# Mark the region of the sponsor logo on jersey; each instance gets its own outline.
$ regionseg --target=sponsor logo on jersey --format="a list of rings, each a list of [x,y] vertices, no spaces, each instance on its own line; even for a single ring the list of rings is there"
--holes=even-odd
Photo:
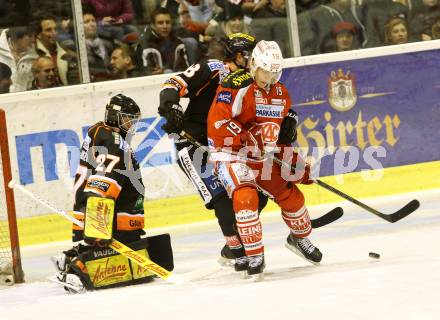
[[[224,124],[230,121],[230,119],[222,119],[224,120],[216,121],[214,124],[215,128],[218,129]]]
[[[266,143],[276,143],[278,139],[280,128],[281,127],[277,124],[272,122],[266,122],[268,123],[263,123],[261,124],[262,128],[262,133],[263,141]]]
[[[255,100],[256,103],[259,104],[267,104],[267,100],[266,98],[256,97]]]
[[[212,71],[216,70],[220,70],[224,69],[224,66],[222,62],[218,61],[214,61],[212,62],[208,62],[207,64],[210,70]]]
[[[112,249],[108,248],[110,249],[105,249],[97,251],[93,251],[93,254],[94,258],[107,257],[105,256],[114,255],[118,253]]]
[[[229,104],[231,104],[232,100],[232,93],[227,91],[220,91],[217,97],[217,102],[221,102]]]
[[[87,187],[94,188],[98,189],[106,193],[109,189],[110,188],[110,184],[106,182],[98,180],[92,180],[87,182]]]
[[[273,118],[282,118],[283,116],[282,112],[284,108],[283,106],[275,105],[256,104],[256,115],[260,117]]]
[[[273,104],[284,105],[285,103],[285,99],[271,99],[271,103]]]
[[[242,83],[247,80],[252,79],[252,76],[248,73],[241,74],[243,75],[233,77],[232,82],[235,86],[241,86]],[[232,75],[234,75],[233,73]]]
[[[113,132],[112,133],[114,137],[115,144],[119,145],[120,143],[120,137],[119,133]]]

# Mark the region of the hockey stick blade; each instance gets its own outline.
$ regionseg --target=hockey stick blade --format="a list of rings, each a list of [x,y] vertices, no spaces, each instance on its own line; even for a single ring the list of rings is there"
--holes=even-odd
[[[337,220],[343,216],[343,209],[340,207],[336,207],[322,216],[315,219],[311,219],[311,224],[313,229],[315,229],[324,226],[333,222]]]
[[[378,216],[392,223],[396,222],[404,218],[419,208],[420,204],[419,200],[414,199],[407,204],[402,208],[394,213],[390,214],[385,214],[378,212]]]

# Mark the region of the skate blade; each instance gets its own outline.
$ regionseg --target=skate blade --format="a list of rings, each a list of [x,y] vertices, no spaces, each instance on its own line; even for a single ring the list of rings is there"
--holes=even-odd
[[[66,288],[71,289],[67,291],[70,293],[76,294],[79,293],[85,293],[86,291],[87,290],[83,287],[78,287],[67,283],[59,280],[56,276],[51,276],[46,278],[52,282],[56,283]]]
[[[232,259],[228,259],[223,257],[220,257],[217,261],[220,266],[225,267],[233,267],[235,263],[236,262]]]
[[[264,280],[264,274],[263,272],[261,273],[247,276],[254,282],[260,282]]]
[[[320,262],[315,262],[306,258],[302,253],[302,252],[298,250],[295,246],[292,246],[287,243],[286,242],[285,247],[294,253],[301,258],[310,263],[316,266],[319,266],[320,264]]]
[[[240,278],[243,279],[249,279],[250,277],[247,272],[247,270],[243,270],[245,271],[238,271],[239,275],[240,273]]]

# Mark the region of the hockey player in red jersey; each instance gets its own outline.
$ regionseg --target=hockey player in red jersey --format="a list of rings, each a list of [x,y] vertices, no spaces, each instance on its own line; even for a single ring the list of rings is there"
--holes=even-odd
[[[176,136],[183,130],[204,146],[207,146],[207,118],[209,109],[216,94],[217,87],[229,73],[247,67],[248,61],[256,42],[255,38],[247,34],[236,33],[228,36],[225,42],[223,61],[211,59],[192,65],[186,71],[172,76],[166,80],[160,93],[160,99],[159,114],[165,118],[166,122],[162,127],[168,134]],[[177,138],[175,142],[178,157],[177,161],[180,167],[190,180],[198,192],[207,209],[214,209],[220,227],[227,243],[221,251],[221,257],[236,261],[245,255],[242,244],[236,230],[234,213],[231,200],[215,175],[205,174],[212,171],[212,164],[208,163],[207,152],[202,152],[185,139]],[[259,212],[265,207],[268,199],[264,194],[259,193]],[[185,113],[179,104],[182,98],[190,98]],[[236,262],[235,269],[242,272],[240,265]]]
[[[250,74],[240,70],[229,75],[218,89],[208,116],[208,144],[211,150],[210,160],[215,162],[217,175],[232,199],[238,231],[244,246],[248,265],[247,270],[248,275],[262,274],[265,266],[264,257],[263,232],[257,209],[258,205],[257,189],[264,191],[279,205],[283,219],[290,230],[286,246],[299,255],[317,265],[322,260],[322,254],[310,241],[308,237],[312,230],[310,218],[304,203],[304,197],[296,184],[309,184],[313,182],[310,177],[310,166],[303,161],[290,145],[296,140],[297,115],[291,107],[291,99],[285,86],[279,82],[282,70],[282,54],[276,42],[263,40],[259,42],[253,51],[250,63]],[[263,153],[269,153],[296,166],[295,175],[291,174],[289,169],[282,168]]]
[[[106,106],[105,121],[101,121],[90,127],[80,150],[80,164],[75,177],[74,189],[75,193],[74,214],[75,218],[84,222],[84,228],[73,225],[72,241],[80,243],[71,249],[53,258],[58,271],[55,281],[65,284],[66,291],[76,292],[120,286],[150,281],[153,275],[108,247],[113,238],[127,245],[141,255],[145,255],[158,264],[169,270],[173,269],[172,254],[169,235],[161,235],[154,237],[144,238],[144,187],[138,162],[130,145],[131,139],[141,115],[139,107],[134,100],[121,94],[112,97]],[[109,210],[102,210],[104,206]]]

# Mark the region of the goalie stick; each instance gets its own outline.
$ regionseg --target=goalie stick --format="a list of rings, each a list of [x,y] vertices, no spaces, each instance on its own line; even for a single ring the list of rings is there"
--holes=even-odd
[[[337,207],[323,215],[317,218],[313,219],[311,219],[311,224],[314,229],[324,226],[333,222],[337,220],[343,216],[343,210],[341,207]],[[191,135],[184,131],[181,131],[180,136],[181,137],[187,140],[197,148],[201,148],[205,151],[209,153],[209,149],[193,138]]]
[[[171,272],[165,269],[151,260],[139,254],[127,246],[120,242],[114,239],[113,238],[109,247],[121,254],[140,266],[155,274],[161,278],[169,282],[176,283],[182,281],[179,277]],[[58,209],[44,199],[41,198],[13,180],[8,183],[9,188],[13,188],[19,190],[33,199],[67,219],[72,222],[78,226],[83,227],[83,222],[82,222],[71,216],[66,212]]]

